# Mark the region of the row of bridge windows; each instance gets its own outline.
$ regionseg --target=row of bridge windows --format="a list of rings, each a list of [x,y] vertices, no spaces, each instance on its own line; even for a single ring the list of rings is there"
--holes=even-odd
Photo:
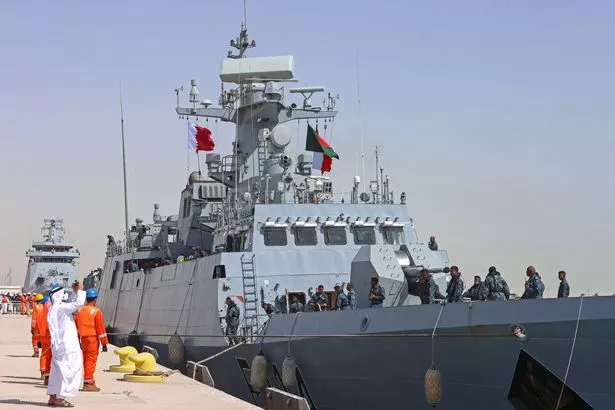
[[[318,244],[318,236],[316,227],[295,227],[293,231],[294,242],[296,246],[314,246]],[[265,246],[286,246],[288,243],[286,227],[267,227],[263,229],[264,239]],[[327,227],[323,229],[324,245],[347,245],[348,241],[347,235],[347,231],[345,227]],[[352,239],[355,245],[373,245],[377,243],[376,236],[375,227],[354,227],[352,231]],[[399,245],[405,243],[405,238],[403,227],[388,227],[381,229],[383,237],[383,244]]]

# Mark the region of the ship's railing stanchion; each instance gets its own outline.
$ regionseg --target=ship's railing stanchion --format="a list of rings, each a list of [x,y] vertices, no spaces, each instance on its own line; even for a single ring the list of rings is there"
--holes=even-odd
[[[192,374],[191,376],[192,378],[210,386],[211,387],[215,387],[215,383],[207,367],[204,363],[228,352],[246,343],[244,340],[221,351],[198,362],[188,361],[186,364],[188,372]]]

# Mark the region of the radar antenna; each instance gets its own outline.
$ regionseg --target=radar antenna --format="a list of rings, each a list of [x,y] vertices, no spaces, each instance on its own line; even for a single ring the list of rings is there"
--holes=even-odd
[[[256,43],[253,39],[250,43],[247,32],[247,11],[246,0],[244,0],[244,4],[243,12],[244,10],[243,21],[241,27],[240,35],[235,39],[231,39],[230,46],[238,50],[238,54],[234,54],[229,49],[227,57],[233,59],[244,58],[247,50],[256,46]]]

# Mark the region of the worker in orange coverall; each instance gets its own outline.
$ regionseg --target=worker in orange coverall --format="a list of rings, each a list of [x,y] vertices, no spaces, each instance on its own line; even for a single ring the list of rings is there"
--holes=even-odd
[[[27,313],[27,296],[24,292],[23,294],[22,292],[20,300],[21,314],[24,315]]]
[[[51,337],[49,331],[47,320],[47,316],[51,303],[48,297],[44,297],[36,307],[36,322],[38,337],[38,346],[41,350],[39,363],[41,374],[44,380],[44,385],[48,385],[51,361],[52,354],[51,347]]]
[[[31,325],[32,345],[34,352],[33,357],[39,357],[39,340],[37,324],[38,315],[37,314],[37,308],[32,311],[31,321]],[[38,294],[34,296],[33,295],[32,299],[37,305],[43,298],[43,294]]]
[[[97,290],[93,288],[86,291],[86,304],[79,311],[76,316],[76,323],[79,334],[84,363],[84,380],[83,391],[96,392],[101,390],[95,384],[94,376],[98,355],[99,344],[102,344],[102,351],[106,353],[108,341],[101,310],[95,306],[98,295]]]

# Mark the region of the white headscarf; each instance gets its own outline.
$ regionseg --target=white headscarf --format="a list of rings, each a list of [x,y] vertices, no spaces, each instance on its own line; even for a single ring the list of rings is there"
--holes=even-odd
[[[51,338],[52,360],[48,391],[48,395],[57,395],[61,397],[68,397],[75,396],[80,387],[83,370],[83,360],[76,327],[73,316],[85,302],[86,296],[84,290],[78,290],[74,302],[63,302],[64,292],[59,290],[51,295],[52,304],[48,313],[48,325]]]

